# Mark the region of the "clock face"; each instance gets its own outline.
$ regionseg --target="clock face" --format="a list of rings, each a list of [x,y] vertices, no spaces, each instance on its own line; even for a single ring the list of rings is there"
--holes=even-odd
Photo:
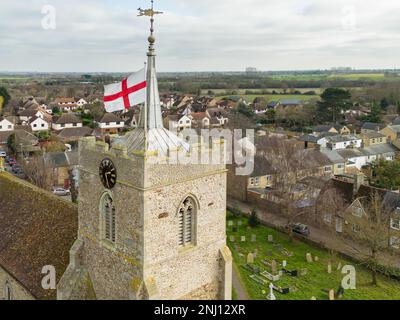
[[[106,158],[102,160],[102,161],[99,168],[99,172],[100,178],[103,184],[107,189],[111,189],[115,186],[117,179],[117,172],[115,167],[113,163],[110,159]]]

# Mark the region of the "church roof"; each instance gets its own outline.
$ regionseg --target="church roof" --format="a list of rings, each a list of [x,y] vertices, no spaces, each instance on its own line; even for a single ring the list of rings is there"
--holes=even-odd
[[[24,287],[37,299],[56,299],[56,290],[44,290],[40,284],[44,276],[41,272],[44,266],[50,265],[56,268],[57,283],[65,271],[69,262],[69,251],[77,236],[78,222],[78,211],[76,205],[61,199],[24,181],[3,172],[0,176],[0,266],[4,269]]]

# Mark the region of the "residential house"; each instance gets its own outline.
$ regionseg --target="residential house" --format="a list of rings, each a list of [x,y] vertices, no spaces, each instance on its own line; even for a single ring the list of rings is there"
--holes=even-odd
[[[46,131],[48,131],[50,126],[49,123],[42,118],[40,117],[35,117],[37,116],[33,117],[29,120],[29,124],[33,132]]]
[[[323,147],[321,148],[326,148],[327,144],[327,137],[337,135],[337,133],[333,133],[325,132],[318,135],[311,134],[307,134],[299,137],[298,139],[303,142],[304,142],[304,147],[305,149],[312,148],[318,148]]]
[[[361,129],[361,133],[363,134],[371,132],[380,132],[386,125],[382,123],[376,123],[366,122],[362,125]]]
[[[52,129],[56,131],[60,131],[66,128],[78,128],[83,126],[82,122],[78,117],[73,114],[64,114],[58,117],[55,117],[52,125]]]
[[[386,190],[372,187],[364,184],[365,180],[363,174],[357,174],[352,181],[337,179],[332,179],[321,192],[318,202],[324,204],[316,209],[319,220],[323,223],[318,226],[329,228],[335,230],[337,234],[350,235],[353,233],[360,232],[360,226],[364,223],[361,219],[366,219],[368,214],[368,206],[373,196],[377,196],[380,205],[380,209],[383,220],[388,222],[387,249],[395,249],[399,254],[400,244],[400,194]],[[336,195],[336,201],[332,201],[333,195]]]
[[[192,119],[190,116],[184,115],[183,116],[177,115],[169,115],[167,118],[169,130],[176,130],[178,131],[186,129],[190,129],[192,125]]]
[[[366,147],[373,145],[382,144],[386,144],[387,142],[387,137],[381,132],[372,131],[370,132],[369,132],[361,134],[361,136],[363,141],[363,145]]]
[[[0,132],[4,132],[13,131],[14,129],[14,123],[5,117],[0,117]]]
[[[76,105],[80,108],[81,108],[88,104],[88,102],[84,99],[83,98],[79,99],[76,103]]]
[[[345,174],[345,169],[346,161],[336,150],[332,150],[328,148],[324,148],[320,147],[320,152],[324,154],[331,162],[333,166],[332,167],[332,173],[335,175]]]
[[[72,152],[52,152],[44,154],[44,161],[47,172],[47,175],[49,179],[49,184],[54,187],[62,186],[68,189],[70,185],[70,171],[74,169],[78,164],[79,160],[78,151]]]
[[[205,112],[194,112],[196,113],[191,113],[189,117],[191,118],[192,122],[192,127],[203,128],[209,128],[210,126],[210,119],[209,115]]]
[[[255,114],[264,114],[266,113],[268,109],[267,105],[260,103],[253,103],[255,104],[251,104],[253,105],[251,106]]]
[[[348,172],[356,172],[361,169],[361,168],[367,164],[368,156],[363,152],[359,149],[353,148],[349,148],[351,149],[336,149],[337,153],[346,161],[345,164],[345,171]]]
[[[65,143],[67,143],[73,141],[77,141],[82,138],[84,137],[91,136],[93,131],[91,128],[83,126],[84,127],[70,128],[66,128],[62,130],[61,130],[58,135],[59,139]]]
[[[269,101],[267,105],[267,109],[275,109],[279,106],[280,102],[278,101]]]
[[[79,108],[75,100],[75,98],[58,98],[57,100],[56,98],[56,103],[60,109],[61,111],[66,112],[73,111]]]
[[[124,128],[125,124],[125,122],[119,117],[113,113],[105,113],[104,115],[97,120],[98,125],[101,132],[102,133],[108,133],[113,134],[118,133],[118,130]]]
[[[366,154],[366,162],[369,164],[376,162],[380,160],[393,161],[395,158],[397,150],[395,147],[390,144],[386,143],[380,143],[382,144],[377,144],[371,145],[360,150],[365,156]]]
[[[31,119],[35,117],[40,118],[44,120],[48,123],[52,123],[52,117],[46,110],[41,107],[37,105],[34,105],[27,109],[26,109],[19,113],[19,117],[20,121],[23,125],[27,125]]]
[[[223,126],[228,123],[229,120],[227,116],[228,113],[226,111],[219,108],[208,108],[206,111],[207,115],[210,117],[211,121],[210,120],[211,126],[217,127],[222,126]]]
[[[341,125],[322,125],[315,127],[313,134],[313,135],[317,136],[322,134],[325,133],[331,133],[343,135],[348,135],[352,132],[350,130],[347,126]]]
[[[389,125],[381,130],[381,133],[385,135],[387,138],[388,142],[395,142],[395,141],[400,139],[400,125]]]
[[[325,139],[327,140],[326,147],[331,149],[333,150],[337,150],[349,148],[360,148],[362,145],[362,139],[352,135],[335,135],[333,136],[329,136]]]
[[[282,99],[279,101],[279,105],[275,108],[283,109],[290,108],[297,109],[303,107],[304,103],[302,100],[296,99]]]

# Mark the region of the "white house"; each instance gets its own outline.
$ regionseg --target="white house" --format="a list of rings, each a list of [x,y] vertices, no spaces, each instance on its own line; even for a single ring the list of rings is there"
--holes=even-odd
[[[0,132],[13,131],[14,129],[14,124],[10,121],[5,118],[0,117]]]
[[[66,128],[79,128],[83,126],[83,124],[81,120],[77,118],[74,114],[70,113],[68,114],[64,114],[54,120],[52,125],[52,129],[56,131],[58,131],[62,130]]]
[[[349,148],[360,148],[362,145],[362,139],[354,136],[352,135],[333,135],[335,136],[330,136],[326,137],[326,147],[331,149],[332,150],[339,150]]]
[[[171,115],[168,117],[169,125],[169,129],[172,130],[176,129],[179,130],[187,129],[191,128],[192,124],[192,120],[189,116],[185,115],[181,116],[175,115]]]
[[[86,105],[87,103],[88,105],[88,102],[82,98],[80,99],[76,102],[76,103],[78,107],[82,107]]]
[[[33,132],[44,131],[48,131],[49,129],[49,123],[42,118],[38,117],[34,117],[30,119],[29,124]]]
[[[125,124],[125,122],[119,117],[112,113],[106,113],[98,120],[97,121],[99,128],[100,129],[102,133],[114,133],[118,132],[118,129],[124,128]]]

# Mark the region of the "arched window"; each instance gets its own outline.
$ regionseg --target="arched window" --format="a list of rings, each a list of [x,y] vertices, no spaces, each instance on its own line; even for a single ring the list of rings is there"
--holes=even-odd
[[[112,243],[115,243],[116,237],[116,218],[115,207],[113,203],[113,199],[109,193],[105,193],[102,198],[101,203],[101,220],[102,238]]]
[[[179,208],[178,214],[179,226],[179,235],[178,242],[179,246],[185,246],[194,244],[195,228],[195,219],[197,212],[197,208],[195,200],[191,197],[187,197],[182,203]]]

